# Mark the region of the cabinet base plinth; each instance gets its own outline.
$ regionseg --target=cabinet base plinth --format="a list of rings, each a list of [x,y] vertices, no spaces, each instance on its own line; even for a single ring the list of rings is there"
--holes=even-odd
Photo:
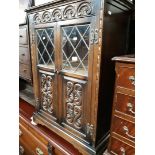
[[[65,132],[63,127],[57,123],[53,121],[45,120],[43,116],[38,112],[39,113],[34,113],[33,115],[33,119],[36,124],[40,124],[47,127],[48,128],[52,131],[59,135],[61,137],[65,139],[70,143],[77,149],[78,149],[81,154],[88,155],[102,155],[105,150],[106,149],[109,137],[109,134],[106,135],[105,138],[103,138],[101,142],[95,147],[92,146],[88,144],[88,141],[87,144],[84,140],[82,141],[81,139],[79,140],[71,135],[70,133]]]

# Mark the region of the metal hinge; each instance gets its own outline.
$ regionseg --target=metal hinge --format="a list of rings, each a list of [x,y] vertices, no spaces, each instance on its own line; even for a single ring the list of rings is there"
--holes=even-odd
[[[35,44],[35,37],[33,33],[32,36],[32,44]]]
[[[90,43],[93,44],[97,44],[98,42],[99,36],[98,35],[98,31],[99,33],[98,29],[93,29],[91,30]]]
[[[87,135],[92,137],[94,133],[94,126],[91,124],[87,123],[86,129]]]
[[[37,112],[40,110],[40,100],[41,99],[37,98],[35,100],[35,108]]]

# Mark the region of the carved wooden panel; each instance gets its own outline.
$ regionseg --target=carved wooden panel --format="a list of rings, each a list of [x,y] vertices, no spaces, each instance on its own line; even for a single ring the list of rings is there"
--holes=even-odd
[[[53,9],[48,10],[34,14],[33,20],[34,24],[38,24],[45,23],[53,22],[63,20],[72,19],[81,17],[90,16],[93,14],[93,6],[91,2],[87,1],[83,2],[80,2],[72,4],[70,4],[63,6],[57,7]]]
[[[40,73],[40,77],[41,89],[41,97],[42,105],[41,103],[42,108],[45,112],[49,112],[48,113],[53,115],[54,111],[54,106],[53,108],[54,101],[53,97],[54,81],[54,77],[51,75],[44,73]]]
[[[82,93],[81,95],[82,91],[82,85],[78,83],[73,83],[72,81],[68,81],[67,84],[67,91],[66,108],[66,122],[71,125],[72,125],[77,129],[81,129],[82,127],[82,122],[81,124],[82,116]]]
[[[82,80],[79,80],[67,77],[64,77],[64,109],[64,123],[68,126],[77,130],[85,134],[86,132],[86,127],[84,115],[85,115],[84,112],[86,101],[84,98],[87,85],[87,82]]]

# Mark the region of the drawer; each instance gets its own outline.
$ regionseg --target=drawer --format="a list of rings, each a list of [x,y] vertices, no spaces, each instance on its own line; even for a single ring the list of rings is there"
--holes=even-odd
[[[19,75],[24,78],[27,79],[31,79],[30,69],[29,65],[21,64],[20,62],[19,67]]]
[[[20,136],[19,138],[21,145],[22,143],[23,145],[23,149],[24,147],[26,148],[28,147],[29,152],[32,152],[33,155],[48,155],[48,150],[47,145],[44,144],[38,139],[28,130],[23,126],[21,124],[19,128],[20,132]],[[27,144],[29,146],[25,146],[24,144]]]
[[[131,145],[126,144],[123,142],[119,140],[112,137],[111,140],[110,144],[109,151],[112,155],[135,155],[135,151],[134,147],[130,146]]]
[[[121,87],[126,87],[124,88],[133,89],[134,91],[135,87],[135,71],[134,67],[130,67],[130,68],[126,66],[120,66],[118,70],[117,81],[117,85]]]
[[[135,97],[119,93],[116,93],[115,104],[115,110],[122,113],[129,115],[133,117],[135,117]]]
[[[22,63],[26,64],[30,64],[30,60],[29,51],[27,47],[19,47],[19,62]]]
[[[118,117],[114,116],[113,119],[112,123],[113,121],[112,128],[112,132],[114,132],[124,137],[133,142],[135,142],[135,124],[127,121]]]
[[[28,40],[27,31],[27,27],[23,27],[19,29],[19,44],[26,45],[28,44]]]
[[[29,148],[28,144],[25,143],[20,141],[19,144],[19,155],[35,155],[33,153]]]
[[[19,124],[23,126],[27,129],[29,128],[28,124],[23,120],[21,116],[19,118]]]

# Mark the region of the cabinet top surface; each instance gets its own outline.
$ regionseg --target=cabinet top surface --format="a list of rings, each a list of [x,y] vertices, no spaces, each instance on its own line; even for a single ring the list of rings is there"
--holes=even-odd
[[[135,63],[135,55],[133,54],[129,55],[117,56],[111,59],[114,61],[127,62]]]

